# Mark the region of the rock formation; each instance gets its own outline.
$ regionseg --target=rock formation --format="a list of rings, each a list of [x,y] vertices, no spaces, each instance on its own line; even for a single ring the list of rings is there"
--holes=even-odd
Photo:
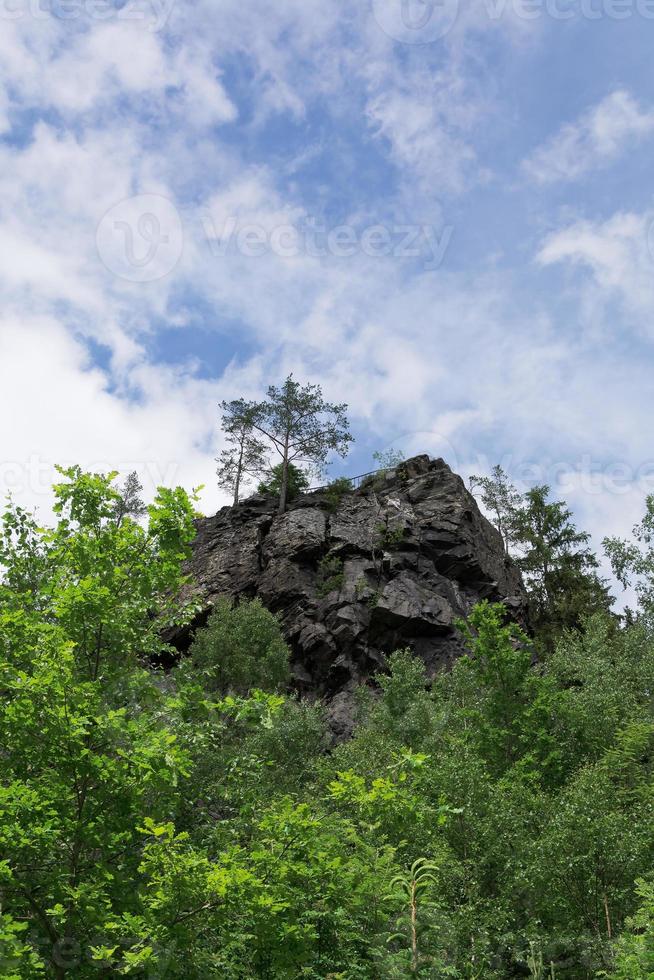
[[[340,496],[322,491],[302,495],[279,517],[274,499],[257,495],[200,520],[190,570],[206,614],[218,596],[259,597],[265,606],[279,616],[285,636],[293,652],[293,673],[298,690],[328,698],[335,730],[346,730],[350,724],[351,691],[385,665],[385,654],[409,645],[424,661],[430,674],[451,662],[463,650],[455,624],[479,599],[502,600],[516,619],[525,622],[526,600],[520,575],[506,555],[500,535],[484,517],[462,481],[443,461],[420,455]],[[183,649],[189,638],[179,635],[175,641]]]

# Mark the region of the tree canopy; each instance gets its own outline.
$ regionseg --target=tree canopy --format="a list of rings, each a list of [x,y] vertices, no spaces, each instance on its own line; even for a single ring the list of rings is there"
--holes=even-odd
[[[279,512],[284,513],[288,499],[290,465],[316,475],[322,472],[331,453],[345,456],[353,439],[349,429],[346,404],[333,404],[325,401],[320,386],[312,384],[302,385],[290,374],[281,386],[269,386],[264,400],[258,402],[241,400],[223,404],[223,428],[230,444],[221,457],[220,476],[234,492],[236,502],[241,479],[246,472],[263,472],[266,449],[279,460],[280,471],[279,490]],[[269,470],[273,470],[273,465],[268,463]]]
[[[479,490],[483,505],[502,536],[506,550],[522,573],[528,590],[531,606],[531,625],[543,650],[551,650],[557,636],[567,628],[579,628],[587,617],[598,611],[609,611],[613,601],[606,583],[598,574],[599,562],[588,546],[591,535],[577,529],[572,514],[563,501],[551,501],[551,489],[547,485],[535,486],[523,494],[518,492],[500,465],[494,467],[490,477],[471,476],[470,481],[471,492]]]
[[[301,469],[293,464],[289,463],[287,474],[286,498],[288,503],[309,488],[309,478]],[[281,492],[283,476],[283,463],[278,463],[272,467],[268,479],[262,481],[257,488],[259,493],[272,495],[279,498]]]
[[[181,490],[160,490],[145,514],[128,512],[116,479],[71,468],[55,488],[56,525],[45,529],[20,507],[9,505],[0,524],[0,975],[15,980],[42,978],[89,980],[101,975],[207,980],[386,980],[410,977],[498,980],[514,977],[566,980],[650,980],[654,961],[654,646],[649,615],[654,578],[645,529],[613,548],[626,573],[638,575],[640,606],[632,621],[622,624],[600,609],[578,627],[559,630],[546,660],[535,659],[531,639],[510,621],[503,606],[483,602],[459,625],[467,653],[433,678],[410,649],[390,654],[374,685],[358,692],[358,722],[350,740],[334,745],[321,701],[301,699],[289,690],[289,652],[277,618],[254,600],[218,603],[206,626],[196,630],[188,656],[164,672],[158,667],[168,627],[189,625],[198,607],[180,602],[184,563],[194,532],[194,502]],[[570,520],[559,506],[538,532],[549,542]],[[565,531],[572,552],[587,545],[581,535]]]
[[[256,407],[254,403],[240,399],[229,402],[223,401],[220,406],[223,412],[221,423],[227,445],[221,452],[217,460],[218,464],[217,473],[219,486],[229,491],[233,498],[233,505],[238,504],[242,485],[248,480],[261,476],[266,471],[266,447],[262,440],[256,437],[253,426],[256,415]]]

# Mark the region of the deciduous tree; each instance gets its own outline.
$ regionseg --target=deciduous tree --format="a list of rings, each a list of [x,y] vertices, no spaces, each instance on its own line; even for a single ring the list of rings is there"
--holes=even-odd
[[[516,542],[516,526],[517,516],[522,504],[522,496],[511,483],[507,474],[500,465],[496,465],[493,469],[490,477],[472,475],[469,480],[471,492],[480,491],[481,499],[484,507],[493,517],[494,522],[503,538],[507,553],[511,553]]]
[[[634,586],[641,613],[650,624],[654,616],[654,495],[648,495],[646,502],[646,512],[642,522],[633,528],[633,539],[629,541],[613,537],[606,537],[603,543],[607,555],[611,562],[614,573],[625,588]]]

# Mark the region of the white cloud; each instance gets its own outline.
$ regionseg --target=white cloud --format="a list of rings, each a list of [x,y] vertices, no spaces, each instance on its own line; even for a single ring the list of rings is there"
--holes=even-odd
[[[409,168],[421,181],[435,189],[437,194],[460,193],[478,179],[479,167],[473,147],[467,136],[455,103],[448,92],[435,80],[426,90],[419,84],[404,91],[388,87],[369,101],[367,112],[374,133],[389,143],[392,155],[400,168]]]
[[[158,484],[207,485],[201,501],[209,511],[221,501],[212,480],[212,460],[217,439],[216,419],[219,390],[217,384],[188,376],[182,369],[149,366],[143,357],[122,374],[122,383],[138,397],[130,399],[111,388],[109,375],[92,365],[87,350],[63,325],[51,318],[17,318],[4,315],[0,318],[0,402],[3,420],[3,453],[0,462],[0,486],[25,505],[37,506],[46,517],[51,500],[49,488],[55,477],[54,464],[77,464],[104,471],[119,469],[123,476],[136,469],[150,494]],[[249,384],[247,373],[232,380],[234,388]]]
[[[238,230],[248,226],[255,226],[263,229],[269,234],[282,225],[294,225],[306,214],[303,209],[285,200],[276,189],[272,175],[265,167],[257,167],[237,176],[234,181],[225,185],[209,197],[205,210],[207,221],[204,226],[205,230],[218,241],[228,236],[231,228]]]
[[[0,107],[15,108],[54,108],[68,123],[81,116],[86,123],[101,115],[105,124],[108,118],[125,112],[125,103],[131,100],[139,110],[148,109],[147,100],[152,100],[151,111],[173,117],[183,117],[185,126],[204,126],[232,122],[236,117],[236,110],[225,90],[209,43],[190,32],[183,46],[169,43],[165,33],[155,33],[132,21],[60,21],[53,15],[34,20],[30,17],[4,24],[0,41]]]
[[[121,23],[73,26],[49,21],[8,25],[0,40],[0,125],[8,126],[12,110],[28,109],[45,119],[15,145],[0,143],[0,413],[6,422],[1,476],[28,502],[42,501],[56,461],[139,469],[150,489],[155,482],[206,483],[205,508],[221,500],[213,484],[217,406],[221,398],[258,395],[267,382],[293,370],[300,377],[320,380],[329,399],[350,402],[355,430],[378,446],[400,437],[407,451],[442,453],[464,471],[484,453],[511,452],[516,464],[541,458],[616,457],[621,453],[634,463],[645,456],[647,439],[639,420],[649,381],[642,373],[625,385],[626,361],[584,359],[583,338],[558,332],[539,300],[520,291],[508,276],[441,271],[421,274],[394,258],[265,255],[260,258],[212,253],[202,221],[209,214],[218,232],[229,217],[267,229],[297,224],[321,208],[321,181],[316,179],[314,208],[296,192],[298,174],[273,145],[270,157],[251,163],[256,128],[283,113],[297,124],[315,103],[336,121],[359,125],[395,165],[399,188],[371,205],[427,221],[439,210],[438,195],[465,192],[486,179],[477,137],[499,107],[475,78],[476,60],[467,61],[461,33],[456,33],[456,55],[424,60],[396,46],[376,25],[367,5],[295,0],[273,8],[261,1],[225,0],[217,17],[215,3],[175,4],[168,32],[156,34]],[[104,212],[125,198],[140,194],[161,194],[177,206],[184,223],[184,255],[170,276],[145,286],[112,277],[97,256],[94,233]],[[585,267],[624,298],[633,290],[643,310],[650,304],[643,254],[636,281],[628,279],[637,251],[638,221],[628,214],[611,226],[582,225],[553,234],[539,253],[542,265],[562,261]],[[219,348],[224,319],[237,322],[242,357],[206,381],[183,356],[175,367],[148,359],[150,333],[193,320],[186,304],[212,310]],[[243,113],[244,153],[220,128],[238,118],[220,70],[238,56],[257,108]],[[89,338],[107,347],[103,370],[87,356]],[[368,222],[365,205],[351,200],[353,226]],[[599,125],[595,138],[606,157],[612,144]],[[40,483],[32,477],[41,462],[46,466]],[[614,412],[610,396],[621,398],[621,413]]]
[[[545,239],[537,255],[537,261],[544,266],[564,263],[569,267],[579,268],[587,273],[587,279],[575,288],[584,301],[585,317],[587,324],[602,325],[606,322],[609,304],[615,301],[633,329],[644,336],[654,337],[654,212],[639,214],[631,212],[618,212],[605,221],[579,221],[552,233]]]
[[[630,93],[621,88],[606,97],[576,121],[565,125],[547,142],[535,150],[523,164],[524,172],[539,184],[578,179],[590,171],[607,165],[615,160],[633,145],[654,131],[654,110],[641,109]]]

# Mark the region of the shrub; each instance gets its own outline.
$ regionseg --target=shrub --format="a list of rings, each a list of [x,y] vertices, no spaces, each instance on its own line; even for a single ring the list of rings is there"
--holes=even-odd
[[[338,556],[325,556],[320,562],[318,570],[318,594],[323,597],[333,591],[338,590],[342,587],[344,580],[343,562]]]
[[[306,473],[291,463],[290,462],[288,474],[287,502],[292,500],[308,489],[310,481]],[[258,493],[274,496],[279,496],[281,492],[282,478],[282,464],[281,463],[273,467],[269,479],[261,482],[258,487]]]
[[[331,512],[336,511],[343,497],[347,494],[353,491],[352,481],[345,477],[340,477],[331,482],[325,490],[325,496],[327,500],[328,507]]]
[[[383,452],[378,451],[373,454],[373,458],[376,464],[376,471],[364,479],[361,484],[361,489],[365,489],[379,490],[384,487],[387,475],[391,472],[397,470],[405,460],[402,451],[390,450]]]
[[[198,631],[190,650],[190,656],[195,667],[201,669],[212,690],[246,692],[253,688],[271,691],[284,687],[289,681],[289,649],[282,636],[279,622],[275,616],[263,607],[259,600],[245,601],[235,607],[227,598],[219,600],[205,628]]]
[[[405,459],[404,455],[401,450],[390,449],[385,451],[378,451],[373,454],[373,458],[378,465],[378,469],[384,472],[398,467]]]
[[[389,550],[400,545],[404,541],[406,530],[403,526],[391,529],[387,522],[378,524],[376,529],[378,534],[378,547],[384,550]]]

